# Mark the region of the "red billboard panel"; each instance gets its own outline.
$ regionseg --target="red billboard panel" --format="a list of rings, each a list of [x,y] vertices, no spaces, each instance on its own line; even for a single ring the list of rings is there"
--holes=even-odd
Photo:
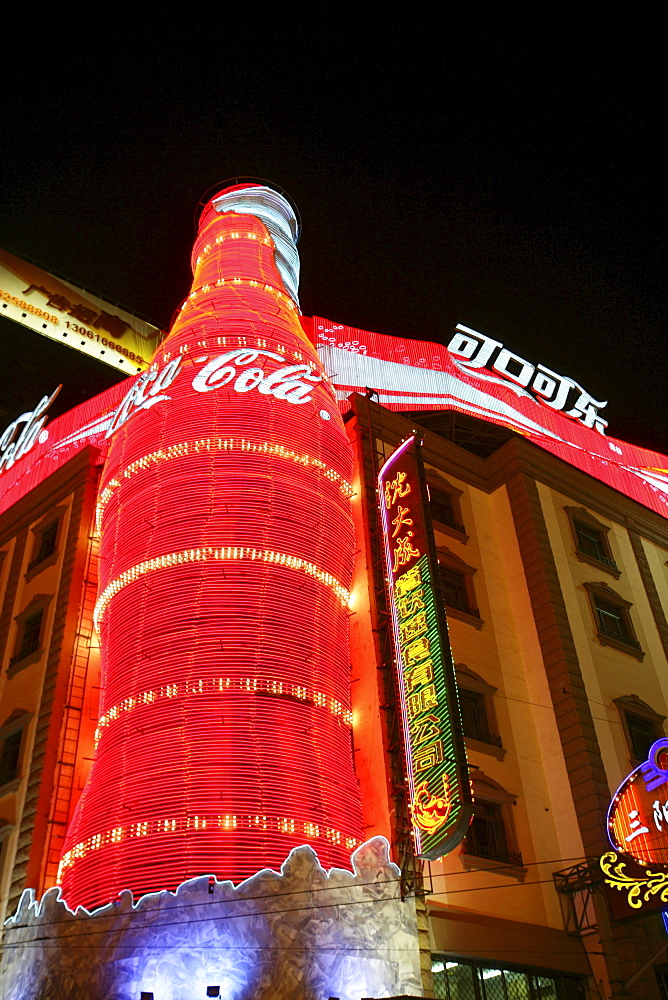
[[[511,429],[551,453],[662,515],[668,517],[668,457],[605,435],[604,402],[596,400],[572,379],[509,352],[500,342],[460,325],[447,346],[374,333],[314,317],[312,334],[344,411],[349,394],[372,389],[379,404],[392,410],[410,412],[452,409]]]

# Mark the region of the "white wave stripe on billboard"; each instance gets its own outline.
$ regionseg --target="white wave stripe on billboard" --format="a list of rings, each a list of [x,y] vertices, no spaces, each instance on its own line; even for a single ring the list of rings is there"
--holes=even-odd
[[[496,393],[515,390],[514,386],[499,385],[494,394],[472,386],[451,373],[394,362],[330,345],[319,344],[318,352],[341,401],[354,391],[373,390],[378,404],[396,410],[429,409],[434,410],[452,408],[504,425],[530,437],[539,436],[535,443],[557,453],[552,443],[559,448],[559,456],[565,459],[564,448],[572,456],[568,459],[573,465],[591,473],[586,460],[594,458],[600,465],[612,467],[639,480],[656,495],[662,507],[668,504],[668,477],[663,469],[631,465],[612,457],[623,452],[618,443],[557,414],[551,416],[564,422],[565,432],[573,428],[569,436],[558,434],[543,423],[531,418],[500,398]],[[535,406],[537,417],[543,412],[541,405],[528,398],[528,404]],[[583,433],[590,442],[589,448],[575,440]],[[612,454],[603,451],[604,443]],[[596,439],[589,436],[596,433]]]

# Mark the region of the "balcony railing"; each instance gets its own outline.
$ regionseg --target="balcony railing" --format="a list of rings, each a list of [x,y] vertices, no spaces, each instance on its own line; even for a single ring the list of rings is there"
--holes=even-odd
[[[581,554],[597,561],[617,571],[618,567],[614,559],[605,554],[600,548],[589,545],[578,544],[578,550]]]
[[[513,852],[493,845],[471,842],[468,836],[464,841],[464,849],[465,853],[475,857],[484,858],[485,860],[496,861],[502,864],[506,864],[518,867],[523,867],[523,859],[520,852]]]
[[[638,640],[599,621],[599,631],[605,636],[616,640],[634,649],[641,650],[641,646]]]
[[[465,525],[458,523],[453,519],[438,515],[433,515],[433,520],[438,523],[443,524],[465,535]]]
[[[474,739],[480,742],[502,748],[502,742],[500,736],[491,732],[474,727],[467,726],[464,730],[464,736],[471,739]]]
[[[479,609],[468,606],[465,602],[461,601],[450,600],[446,595],[446,607],[448,608],[455,609],[479,619],[480,617],[480,613]]]

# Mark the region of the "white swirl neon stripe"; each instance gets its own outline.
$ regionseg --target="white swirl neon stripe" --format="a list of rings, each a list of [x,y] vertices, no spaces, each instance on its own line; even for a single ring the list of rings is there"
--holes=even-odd
[[[312,702],[315,706],[323,708],[348,726],[352,725],[352,713],[340,701],[305,686],[280,681],[249,677],[245,678],[219,678],[168,684],[156,688],[143,691],[135,696],[129,697],[108,709],[99,719],[95,735],[95,743],[98,743],[104,729],[122,715],[144,705],[153,704],[159,700],[185,697],[200,694],[218,694],[237,691],[291,698],[306,702]]]
[[[124,827],[116,827],[101,833],[95,834],[71,848],[62,858],[59,866],[57,879],[60,883],[63,872],[90,853],[129,839],[188,831],[219,831],[223,833],[244,830],[262,829],[305,838],[309,840],[326,840],[335,845],[344,845],[352,852],[360,843],[356,838],[344,836],[340,831],[310,822],[304,822],[285,817],[269,817],[265,815],[251,815],[227,814],[223,815],[192,816],[136,822]]]
[[[293,569],[302,571],[333,591],[344,606],[348,605],[350,593],[335,577],[302,558],[270,550],[242,547],[201,547],[170,553],[147,560],[130,568],[108,584],[96,602],[94,613],[95,628],[99,628],[101,619],[113,597],[125,587],[148,572],[177,565],[211,561],[235,561],[248,559],[274,563]]]

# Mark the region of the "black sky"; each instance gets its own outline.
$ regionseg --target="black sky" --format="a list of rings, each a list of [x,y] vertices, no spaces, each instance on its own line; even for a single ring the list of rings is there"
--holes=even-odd
[[[166,327],[189,286],[194,208],[205,189],[238,174],[265,177],[286,189],[300,208],[303,223],[301,296],[304,312],[384,333],[447,342],[457,321],[486,332],[517,353],[576,379],[607,405],[610,434],[665,451],[664,173],[663,55],[660,28],[629,12],[566,21],[558,12],[463,14],[446,5],[435,15],[393,18],[385,8],[325,6],[286,23],[279,8],[232,14],[220,6],[189,10],[171,21],[144,13],[106,26],[41,18],[34,31],[5,45],[0,125],[3,154],[0,175],[0,241]]]

